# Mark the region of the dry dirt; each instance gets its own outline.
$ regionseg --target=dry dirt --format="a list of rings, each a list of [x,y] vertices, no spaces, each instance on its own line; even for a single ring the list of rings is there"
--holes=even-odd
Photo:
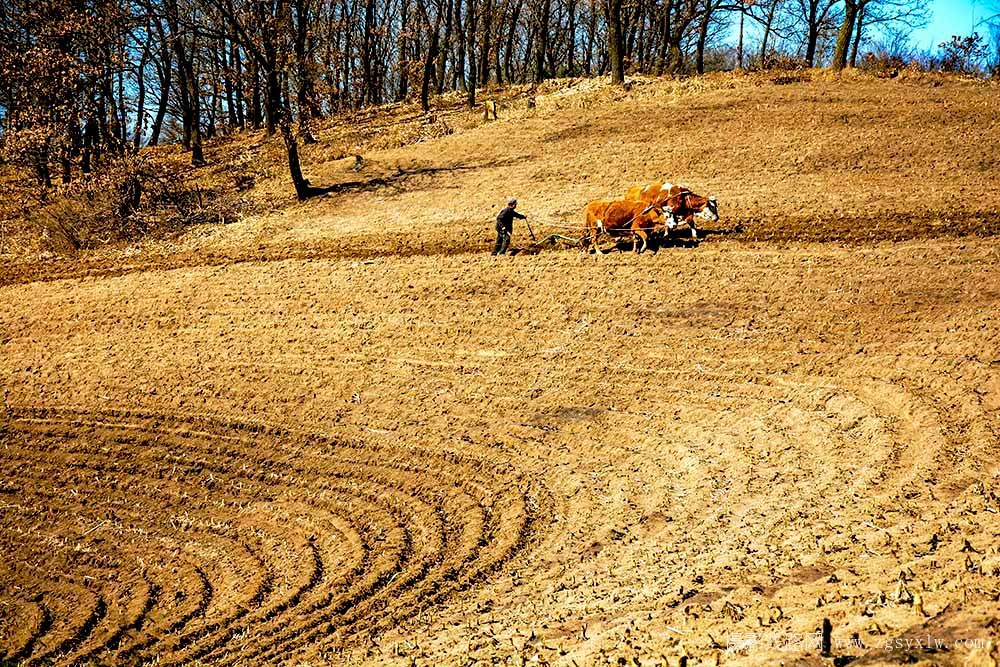
[[[223,227],[201,226],[176,239],[60,260],[7,262],[0,277],[0,663],[40,665],[487,664],[626,665],[996,665],[1000,625],[1000,193],[998,96],[994,87],[955,81],[837,81],[817,76],[784,85],[727,78],[641,83],[625,94],[578,82],[543,92],[534,111],[510,103],[497,123],[452,122],[454,133],[405,147],[372,150],[359,173],[309,147],[313,184],[342,184],[337,193]],[[495,206],[516,193],[537,234],[579,223],[582,204],[661,176],[718,196],[723,217],[703,243],[595,258],[555,247],[495,260],[487,255]],[[812,640],[826,618],[833,629],[829,656]],[[526,228],[518,223],[514,245],[526,248]],[[279,180],[259,185],[278,197]]]

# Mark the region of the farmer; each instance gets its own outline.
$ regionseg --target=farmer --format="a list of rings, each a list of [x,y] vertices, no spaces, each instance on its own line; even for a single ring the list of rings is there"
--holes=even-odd
[[[526,219],[526,216],[516,212],[517,200],[513,198],[508,200],[506,207],[501,210],[496,219],[496,225],[497,237],[494,249],[492,253],[493,256],[506,254],[510,243],[513,223],[513,218]]]

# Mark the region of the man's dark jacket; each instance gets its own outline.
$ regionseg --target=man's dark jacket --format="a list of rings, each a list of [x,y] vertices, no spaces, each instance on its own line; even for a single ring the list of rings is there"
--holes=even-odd
[[[514,218],[525,219],[527,216],[517,213],[515,209],[509,206],[505,206],[498,215],[496,219],[498,230],[501,229],[509,233],[512,231],[513,221]]]

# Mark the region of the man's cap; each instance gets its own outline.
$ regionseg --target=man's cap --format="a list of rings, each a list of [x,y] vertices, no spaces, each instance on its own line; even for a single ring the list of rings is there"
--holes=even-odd
[[[512,198],[508,200],[507,204],[510,206],[516,206],[517,204],[517,200],[514,198]]]

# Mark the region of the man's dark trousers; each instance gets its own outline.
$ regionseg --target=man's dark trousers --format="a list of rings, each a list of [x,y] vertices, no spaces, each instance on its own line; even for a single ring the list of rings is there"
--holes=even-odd
[[[503,224],[499,223],[496,225],[497,237],[496,242],[492,253],[494,256],[500,254],[506,254],[511,240],[511,230],[507,229]]]

